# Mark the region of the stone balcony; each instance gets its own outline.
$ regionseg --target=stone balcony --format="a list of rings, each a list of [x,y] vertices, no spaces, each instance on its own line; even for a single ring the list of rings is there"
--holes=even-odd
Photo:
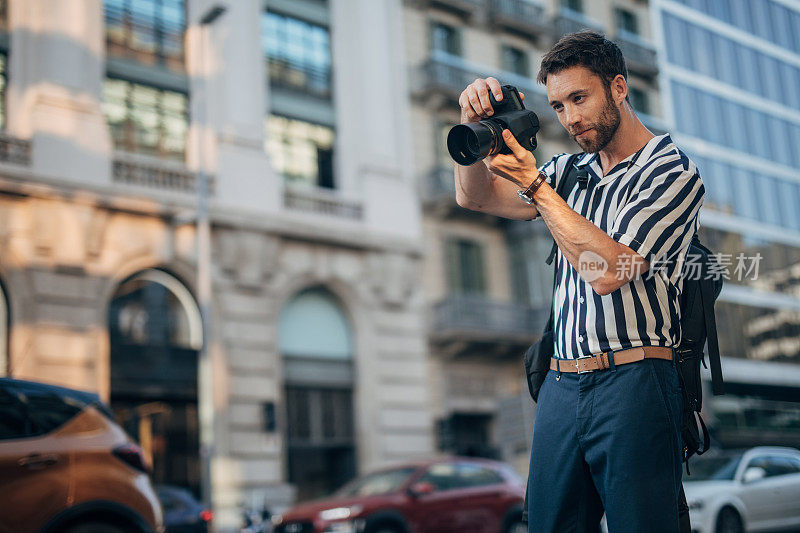
[[[555,17],[553,21],[553,25],[555,33],[555,38],[557,39],[566,34],[577,32],[588,29],[604,33],[603,27],[601,23],[580,13],[567,8],[562,8]]]
[[[490,0],[488,15],[493,25],[500,27],[512,32],[528,37],[536,37],[550,34],[551,25],[549,18],[545,15],[544,8],[540,5],[524,0]]]
[[[295,210],[353,220],[361,220],[363,216],[363,205],[358,199],[346,197],[339,191],[332,189],[306,187],[287,185],[284,190],[284,207],[291,210]]]
[[[467,64],[457,57],[447,57],[441,55],[432,57],[419,67],[413,92],[421,98],[436,98],[435,106],[450,106],[457,109],[459,96],[464,89],[477,78],[484,78],[493,76],[502,83],[516,86],[519,90],[525,94],[525,107],[534,111],[539,117],[541,122],[554,121],[555,117],[550,109],[544,89],[536,84],[534,80],[509,72],[491,72],[480,67]]]
[[[0,162],[21,165],[30,165],[31,159],[31,145],[30,141],[13,137],[4,133],[0,132]]]
[[[433,7],[447,11],[465,18],[469,18],[484,6],[486,0],[410,0],[411,4],[421,8],[428,7]]]
[[[123,152],[116,152],[113,159],[112,179],[116,183],[169,192],[193,194],[197,192],[198,180],[197,173],[188,170],[183,162],[156,158],[148,156]],[[214,178],[209,177],[209,193],[213,195],[214,185]]]
[[[658,73],[658,68],[656,51],[652,44],[646,41],[636,34],[620,30],[617,34],[615,41],[622,52],[626,62],[629,72],[645,77],[650,78],[655,77]]]
[[[549,309],[536,309],[515,303],[499,302],[484,296],[452,295],[432,306],[430,341],[436,352],[446,357],[457,357],[471,355],[495,357],[521,357],[525,349],[538,338],[546,322],[546,314]]]

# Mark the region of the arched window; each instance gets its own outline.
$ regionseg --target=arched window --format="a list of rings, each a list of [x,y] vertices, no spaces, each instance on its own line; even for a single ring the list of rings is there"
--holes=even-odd
[[[299,292],[283,309],[280,316],[279,334],[280,350],[285,357],[307,357],[337,359],[348,359],[352,357],[352,335],[350,326],[337,300],[326,289],[316,288]]]
[[[119,285],[109,305],[108,315],[110,346],[111,405],[117,419],[129,433],[139,440],[152,465],[154,483],[190,487],[199,497],[200,485],[199,437],[197,388],[199,351],[203,342],[202,323],[198,306],[187,288],[176,278],[161,270],[149,269],[128,278]]]
[[[353,416],[353,362],[354,348],[352,328],[338,300],[328,291],[322,288],[312,288],[299,293],[286,304],[279,317],[279,348],[283,357],[287,428],[288,472],[289,481],[297,487],[297,498],[301,501],[329,493],[353,477],[356,473]]]
[[[202,345],[202,323],[199,310],[193,297],[182,283],[172,276],[160,270],[148,269],[124,281],[116,291],[110,307],[110,325],[113,341],[135,345],[167,345],[189,349],[199,350]]]

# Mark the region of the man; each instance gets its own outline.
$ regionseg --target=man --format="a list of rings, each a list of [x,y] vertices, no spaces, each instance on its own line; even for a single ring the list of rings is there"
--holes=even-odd
[[[534,430],[529,483],[529,526],[531,532],[595,531],[605,509],[609,532],[679,532],[679,493],[681,485],[680,420],[682,401],[673,355],[680,340],[679,314],[680,266],[698,226],[697,216],[704,197],[704,188],[694,163],[674,145],[669,135],[654,136],[638,119],[627,98],[627,69],[619,48],[600,34],[586,31],[565,36],[543,57],[538,77],[561,124],[586,153],[575,164],[589,176],[585,187],[576,187],[565,202],[554,190],[564,175],[569,154],[559,154],[538,170],[535,159],[507,130],[502,135],[514,154],[493,156],[468,167],[455,166],[457,202],[463,207],[508,218],[526,220],[542,217],[558,246],[554,312],[555,357],[539,394]],[[463,122],[473,122],[492,115],[488,92],[501,99],[500,82],[491,77],[471,83],[459,97]]]

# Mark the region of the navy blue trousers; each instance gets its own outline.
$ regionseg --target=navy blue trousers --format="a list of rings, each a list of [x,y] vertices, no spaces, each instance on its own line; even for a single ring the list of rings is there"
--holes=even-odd
[[[657,359],[645,360],[618,366],[614,369],[582,374],[549,371],[541,388],[535,418],[529,480],[529,533],[595,532],[605,510],[609,533],[654,533],[679,531],[678,498],[681,482],[681,453],[680,418],[683,403],[676,369],[673,362]]]

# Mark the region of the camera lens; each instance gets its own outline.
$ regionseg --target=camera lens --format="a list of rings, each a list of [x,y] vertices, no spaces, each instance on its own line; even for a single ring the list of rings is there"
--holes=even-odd
[[[498,152],[503,145],[500,127],[491,121],[487,120],[476,123],[462,124],[454,126],[448,134],[447,145],[450,155],[459,165],[469,166],[491,154]]]

